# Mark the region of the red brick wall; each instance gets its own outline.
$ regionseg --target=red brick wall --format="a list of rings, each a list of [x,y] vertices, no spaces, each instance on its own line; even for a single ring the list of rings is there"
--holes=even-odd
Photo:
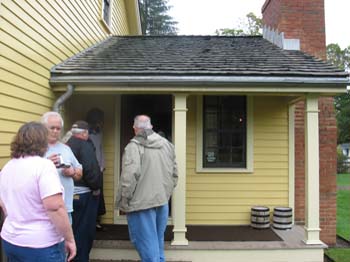
[[[284,32],[284,37],[287,39],[300,39],[301,50],[314,56],[326,60],[325,26],[324,5],[324,0],[267,0],[262,8],[263,16],[263,23],[271,28],[276,29],[280,32]]]
[[[320,159],[320,216],[321,238],[323,241],[330,245],[335,244],[336,240],[336,194],[337,188],[336,184],[337,162],[337,154],[336,150],[337,144],[337,131],[335,114],[334,109],[334,103],[333,98],[324,98],[319,99],[319,121]]]
[[[326,59],[325,30],[324,7],[324,0],[266,0],[262,9],[263,15],[263,23],[273,29],[277,29],[279,33],[284,32],[284,37],[291,39],[295,38],[300,39],[301,50],[309,54],[322,59]],[[320,216],[321,240],[330,245],[335,244],[336,240],[336,144],[337,134],[333,103],[333,98],[319,98],[319,107],[320,111],[319,115],[320,163]],[[304,141],[304,103],[301,102],[296,105],[295,116],[295,222],[304,224],[305,218],[305,167],[304,163],[305,159]]]

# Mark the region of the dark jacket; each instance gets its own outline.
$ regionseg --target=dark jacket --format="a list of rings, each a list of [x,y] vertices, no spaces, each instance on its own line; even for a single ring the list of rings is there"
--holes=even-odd
[[[102,182],[102,177],[101,173],[96,157],[95,150],[93,144],[91,140],[83,140],[72,136],[67,142],[67,144],[71,149],[77,159],[81,164],[83,168],[83,175],[81,180],[73,182],[75,186],[83,186],[88,187],[92,190],[96,190],[101,188]]]

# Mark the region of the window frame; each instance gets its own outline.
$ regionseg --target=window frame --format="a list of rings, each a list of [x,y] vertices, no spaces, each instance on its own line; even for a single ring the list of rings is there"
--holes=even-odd
[[[109,6],[108,15],[109,21],[106,21],[104,15],[105,4],[105,0],[101,0],[101,8],[100,17],[100,21],[102,24],[105,30],[109,33],[110,33],[113,31],[111,30],[112,26],[112,17],[113,1],[115,0],[109,0]]]
[[[246,168],[232,167],[203,167],[203,121],[203,95],[197,96],[197,113],[196,148],[196,172],[199,173],[252,173],[253,171],[253,117],[253,96],[246,96],[246,114],[247,118],[246,135]],[[217,96],[224,96],[222,95],[214,95]]]

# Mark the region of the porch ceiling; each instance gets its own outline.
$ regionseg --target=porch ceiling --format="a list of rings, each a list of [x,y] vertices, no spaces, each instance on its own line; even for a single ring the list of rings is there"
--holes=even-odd
[[[265,89],[270,87],[279,88],[281,92],[292,89],[298,92],[319,92],[323,90],[331,90],[335,93],[345,92],[345,88],[349,81],[349,75],[333,66],[300,51],[281,49],[261,37],[185,36],[112,36],[104,41],[87,49],[52,68],[50,82],[55,91],[58,85],[67,84],[94,86],[98,84],[111,86],[115,88],[126,87],[130,89],[142,87],[171,87],[175,92],[185,88],[194,89],[217,87],[250,89],[253,87]],[[277,92],[271,88],[271,92]]]

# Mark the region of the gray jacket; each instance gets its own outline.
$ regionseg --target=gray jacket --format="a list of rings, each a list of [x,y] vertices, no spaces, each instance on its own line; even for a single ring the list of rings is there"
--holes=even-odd
[[[164,205],[168,202],[173,190],[177,183],[178,176],[175,155],[174,146],[167,140],[151,130],[147,130],[140,134],[134,137],[125,148],[122,161],[122,173],[120,178],[118,191],[116,199],[116,207],[125,212],[131,212]]]

